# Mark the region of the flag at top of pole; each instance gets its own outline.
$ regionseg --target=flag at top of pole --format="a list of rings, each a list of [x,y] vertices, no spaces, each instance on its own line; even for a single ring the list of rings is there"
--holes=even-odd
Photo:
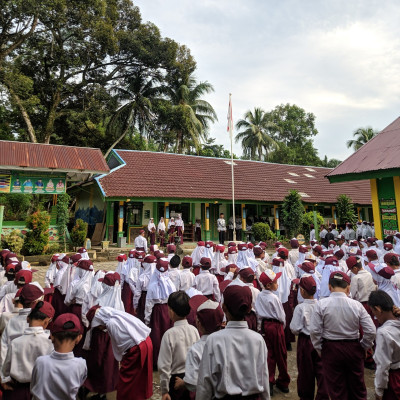
[[[233,136],[233,122],[232,111],[231,94],[229,94],[229,105],[227,119],[228,119],[227,130],[229,132],[231,140],[232,140]]]

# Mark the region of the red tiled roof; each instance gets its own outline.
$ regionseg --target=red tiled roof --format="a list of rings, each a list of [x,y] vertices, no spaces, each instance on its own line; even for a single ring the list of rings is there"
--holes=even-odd
[[[0,141],[0,169],[31,168],[44,171],[48,169],[66,172],[93,173],[105,173],[109,171],[109,168],[100,150],[100,149],[65,146],[46,144],[11,141]]]
[[[230,200],[232,195],[231,188],[231,169],[230,160],[226,159],[201,157],[162,153],[139,151],[116,150],[117,154],[123,159],[126,165],[111,171],[109,175],[97,179],[107,197],[152,198],[173,198]],[[296,189],[303,194],[303,201],[307,203],[335,203],[339,194],[348,194],[356,204],[370,205],[371,201],[369,181],[330,184],[324,176],[332,170],[328,168],[298,166],[239,160],[234,160],[235,178],[235,199],[240,200],[251,200],[263,202],[281,202],[290,189]]]
[[[341,175],[362,173],[389,169],[400,168],[400,116],[376,136],[365,144],[357,151],[349,157],[327,175],[329,177]]]

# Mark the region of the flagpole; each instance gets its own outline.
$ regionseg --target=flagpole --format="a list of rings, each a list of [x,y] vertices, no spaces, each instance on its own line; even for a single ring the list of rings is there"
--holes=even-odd
[[[229,102],[228,123],[228,129],[230,133],[231,149],[231,167],[232,189],[232,196],[233,218],[233,241],[236,241],[236,225],[235,204],[235,195],[234,174],[233,149],[233,126],[232,111],[231,98],[231,94],[229,94]]]

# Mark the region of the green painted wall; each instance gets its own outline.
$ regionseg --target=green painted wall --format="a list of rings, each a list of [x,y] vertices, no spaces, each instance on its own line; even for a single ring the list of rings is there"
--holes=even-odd
[[[383,178],[377,179],[379,205],[381,212],[381,219],[383,236],[391,235],[395,234],[398,230],[399,226],[397,218],[397,214],[395,196],[395,192],[393,178]]]

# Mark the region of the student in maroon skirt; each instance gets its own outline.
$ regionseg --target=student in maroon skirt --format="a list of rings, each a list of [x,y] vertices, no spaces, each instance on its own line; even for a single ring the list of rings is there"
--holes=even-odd
[[[157,361],[162,337],[167,330],[172,327],[172,323],[169,317],[167,301],[170,294],[176,291],[176,288],[168,276],[169,259],[165,258],[161,258],[157,261],[156,268],[152,276],[147,289],[145,308],[145,322],[151,329],[150,335],[153,345],[153,365],[156,370],[157,366]]]
[[[160,243],[160,247],[163,247],[165,242],[166,227],[165,224],[164,219],[165,218],[161,217],[159,222],[157,226],[157,232],[159,237]]]
[[[141,264],[142,272],[139,276],[136,285],[133,299],[134,307],[136,311],[136,316],[144,323],[145,307],[147,292],[147,288],[149,284],[152,275],[156,268],[156,257],[151,255],[146,256]]]
[[[108,307],[101,307],[95,314],[92,323],[92,328],[107,329],[115,359],[120,362],[119,379],[117,385],[117,400],[142,400],[149,399],[153,393],[153,378],[152,367],[153,363],[152,350],[153,352],[152,342],[149,336],[151,330],[137,318],[127,313]]]
[[[400,353],[400,322],[393,313],[394,304],[392,298],[384,291],[378,290],[370,294],[368,303],[371,308],[374,315],[378,320],[381,326],[377,329],[376,344],[374,359],[376,364],[375,381],[375,399],[394,400],[400,398],[400,361],[398,356]]]

